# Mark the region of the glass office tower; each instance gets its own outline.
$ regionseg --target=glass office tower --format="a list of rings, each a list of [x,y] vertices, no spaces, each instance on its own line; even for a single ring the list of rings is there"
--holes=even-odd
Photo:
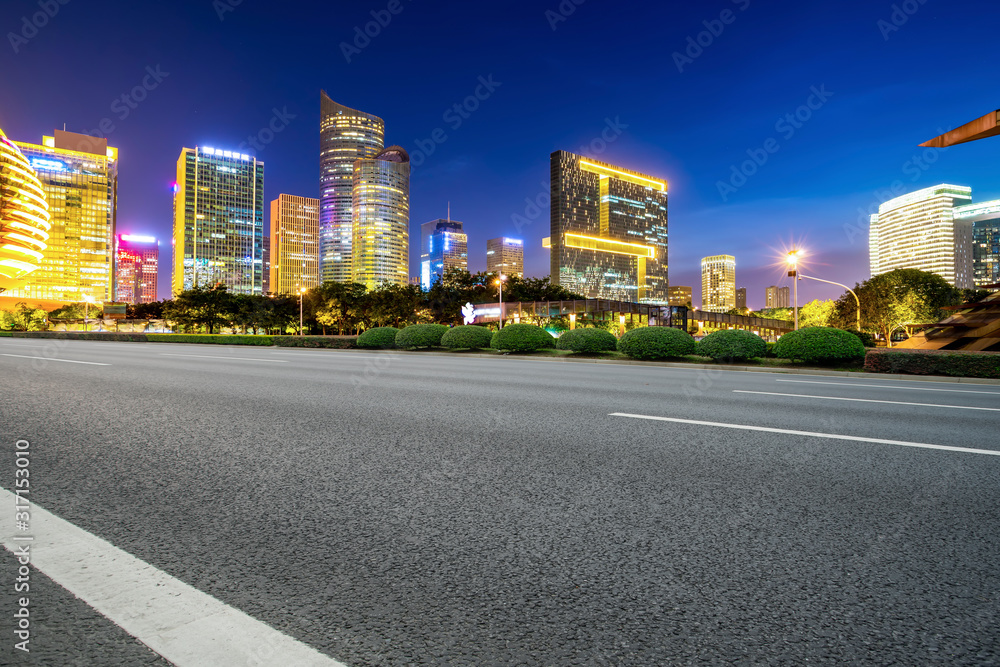
[[[716,312],[725,313],[736,308],[735,256],[719,255],[702,258],[702,310],[709,312]]]
[[[421,224],[421,278],[420,282],[422,289],[429,290],[437,278],[441,277],[449,268],[468,269],[467,235],[463,232],[463,222],[441,219]]]
[[[383,284],[408,285],[409,245],[408,241],[410,160],[406,151],[398,146],[391,146],[370,159],[359,159],[354,163],[353,206],[352,280],[371,289]]]
[[[159,246],[159,242],[155,237],[121,234],[116,237],[116,301],[131,304],[149,303],[157,301]]]
[[[1000,283],[1000,200],[955,207],[954,214],[956,221],[962,223],[971,221],[973,238],[973,278],[975,287],[979,288]]]
[[[524,244],[523,240],[504,237],[487,240],[487,272],[493,274],[500,274],[508,276],[516,276],[520,278],[524,276]]]
[[[319,225],[320,213],[320,203],[318,199],[282,194],[271,203],[270,234],[270,277],[269,282],[270,290],[279,295],[297,295],[301,288],[310,289],[320,284]]]
[[[44,188],[35,171],[28,160],[12,141],[11,143],[0,129],[0,295],[13,289],[23,286],[42,265],[51,231],[49,208]]]

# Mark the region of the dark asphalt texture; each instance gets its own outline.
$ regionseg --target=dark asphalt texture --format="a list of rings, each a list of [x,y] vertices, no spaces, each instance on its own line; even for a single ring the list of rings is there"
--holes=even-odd
[[[619,412],[999,450],[1000,412],[735,394],[733,389],[1000,409],[1000,386],[814,377],[502,358],[261,348],[0,339],[0,353],[110,363],[101,367],[0,356],[0,380],[5,389],[0,487],[12,488],[15,439],[31,441],[33,499],[49,511],[348,665],[668,665],[723,664],[996,665],[1000,657],[1000,457],[614,417]],[[96,649],[88,640],[60,641],[38,635],[82,664],[150,664],[119,636]],[[108,636],[107,622],[66,595],[52,594],[47,623],[72,629],[71,637]],[[867,386],[778,383],[780,378]]]

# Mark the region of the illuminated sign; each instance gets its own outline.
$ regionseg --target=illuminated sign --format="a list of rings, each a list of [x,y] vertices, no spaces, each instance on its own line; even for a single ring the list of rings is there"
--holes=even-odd
[[[37,170],[39,169],[49,171],[64,171],[66,167],[64,163],[59,161],[41,158],[32,158],[31,163],[32,167]]]
[[[474,304],[468,303],[462,307],[462,313],[464,317],[464,321],[465,325],[470,325],[474,324],[477,314]]]
[[[127,242],[146,243],[155,243],[156,241],[155,237],[121,234],[120,239]]]
[[[504,243],[510,245],[523,245],[523,241],[521,240],[506,238],[504,238]]]

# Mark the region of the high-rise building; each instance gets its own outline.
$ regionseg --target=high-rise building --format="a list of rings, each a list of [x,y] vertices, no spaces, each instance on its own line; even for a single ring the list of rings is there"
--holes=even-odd
[[[737,309],[747,309],[747,288],[738,288],[736,291],[736,301],[735,301]]]
[[[284,194],[280,194],[271,204],[270,220],[269,255],[270,271],[269,286],[272,293],[280,295],[297,295],[301,288],[310,289],[320,284],[320,203],[319,199]]]
[[[914,268],[937,274],[957,288],[971,288],[973,284],[973,260],[972,219],[955,217],[955,207],[971,202],[971,187],[942,184],[917,191],[886,202],[879,207],[879,212],[871,217],[870,240],[870,267],[873,276],[897,269]]]
[[[354,165],[357,159],[374,157],[384,149],[384,121],[379,117],[343,106],[333,101],[325,92],[321,91],[320,144],[320,229],[321,281],[351,282],[352,278],[353,208]]]
[[[787,308],[791,306],[790,291],[790,287],[783,287],[771,286],[766,288],[765,303],[765,308],[769,309],[780,308]]]
[[[702,258],[702,310],[710,312],[728,312],[736,307],[735,257],[728,255],[719,255]]]
[[[551,236],[543,240],[543,246],[551,248],[550,271],[552,283],[588,297],[667,305],[668,301],[668,212],[668,190],[666,182],[634,171],[564,151],[551,153]]]
[[[43,185],[28,160],[12,141],[0,129],[0,295],[10,290],[22,287],[42,265],[51,231],[49,207]]]
[[[693,307],[693,288],[690,286],[675,286],[671,285],[668,289],[669,306],[686,306]]]
[[[956,221],[960,223],[971,221],[973,226],[973,279],[975,287],[1000,284],[1000,200],[955,207],[954,213]]]
[[[422,289],[429,290],[435,281],[451,268],[468,270],[467,236],[464,231],[462,222],[446,219],[437,219],[421,225],[421,251],[420,264]]]
[[[208,147],[183,148],[177,163],[177,177],[174,198],[173,261],[172,290],[174,295],[194,287],[211,287],[220,283],[227,285],[233,294],[263,295],[263,228],[263,195],[264,163],[247,154]]]
[[[159,242],[155,237],[121,234],[116,236],[116,292],[115,301],[132,304],[157,302],[159,246]]]
[[[524,240],[503,237],[487,240],[487,273],[523,278],[524,274]]]
[[[41,258],[41,265],[31,276],[31,280],[4,295],[33,299],[78,302],[87,297],[100,301],[111,301],[114,297],[114,243],[117,210],[118,148],[108,147],[107,140],[70,132],[56,130],[53,137],[44,136],[41,145],[13,142],[28,160],[42,185],[49,208],[51,228],[48,232],[47,248]]]
[[[409,220],[409,193],[410,165],[408,153],[400,146],[391,146],[372,158],[359,159],[354,163],[353,209],[352,280],[371,289],[382,284],[407,285],[409,280],[409,244],[408,240]]]

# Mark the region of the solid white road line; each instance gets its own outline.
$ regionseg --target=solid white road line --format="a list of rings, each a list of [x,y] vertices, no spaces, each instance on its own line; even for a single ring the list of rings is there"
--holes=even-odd
[[[127,632],[178,667],[219,667],[278,664],[311,667],[346,667],[339,662],[198,590],[35,505],[31,505],[30,535],[34,540],[24,541],[28,533],[15,533],[13,510],[0,512],[0,535],[7,550],[13,552],[28,545],[31,565],[121,627]],[[0,487],[0,507],[14,508],[15,495]]]
[[[906,402],[869,399],[823,396],[751,391],[745,390],[733,390],[733,393],[755,394],[762,395],[830,400],[899,405],[971,410],[1000,412],[1000,408],[995,408],[949,405]]]
[[[81,364],[106,366],[110,366],[112,364],[64,359],[52,357],[46,357],[10,354],[3,353],[5,354],[0,354],[2,356],[50,361]]]
[[[202,355],[171,354],[162,352],[160,356],[199,358],[203,358],[231,360],[256,361],[270,363],[288,363],[290,362],[279,360],[275,360],[256,358],[248,358],[224,356]]]
[[[940,392],[963,393],[994,395],[1000,397],[1000,391],[986,391],[955,389],[949,389],[925,387],[910,387],[869,384],[830,382],[797,380],[777,379],[776,382],[791,383],[798,383],[858,387],[873,389],[891,389],[914,390]]]
[[[967,448],[881,439],[834,434],[793,430],[765,427],[684,419],[621,413],[611,413],[609,416],[707,426],[735,429],[821,438],[894,445],[918,448],[995,456],[1000,456],[1000,451]]]

